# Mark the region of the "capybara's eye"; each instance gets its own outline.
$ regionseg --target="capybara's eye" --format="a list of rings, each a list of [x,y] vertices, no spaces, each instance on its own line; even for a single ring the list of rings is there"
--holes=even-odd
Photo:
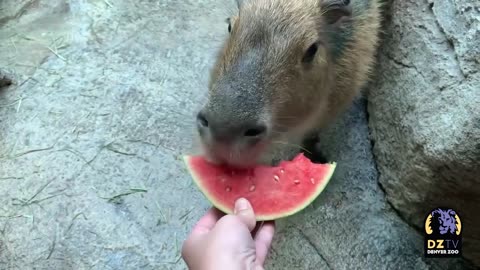
[[[308,48],[304,55],[302,60],[304,63],[308,63],[312,62],[315,57],[316,53],[318,49],[318,47],[317,43],[314,43]]]

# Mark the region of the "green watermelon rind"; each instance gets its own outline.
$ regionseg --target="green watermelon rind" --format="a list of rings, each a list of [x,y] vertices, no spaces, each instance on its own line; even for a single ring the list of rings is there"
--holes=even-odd
[[[331,179],[336,168],[336,162],[321,164],[329,167],[321,183],[316,186],[316,191],[304,201],[304,203],[299,204],[295,209],[288,211],[280,213],[269,215],[256,215],[256,221],[266,221],[275,220],[291,216],[300,212],[310,205],[314,201],[316,200],[323,191]],[[194,171],[190,169],[189,163],[191,156],[185,155],[184,154],[183,159],[187,167],[187,169],[192,177],[194,182],[201,192],[212,205],[219,210],[226,214],[233,214],[233,208],[225,205],[221,202],[216,200],[204,187],[204,186],[200,184],[199,177]]]

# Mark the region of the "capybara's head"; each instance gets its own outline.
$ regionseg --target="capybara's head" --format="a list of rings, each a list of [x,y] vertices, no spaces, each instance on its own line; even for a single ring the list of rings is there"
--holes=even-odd
[[[303,136],[313,123],[319,114],[325,112],[333,74],[330,62],[333,45],[328,37],[330,32],[334,31],[337,23],[342,18],[351,14],[347,2],[334,0],[304,0],[300,1],[282,0],[244,0],[238,1],[239,13],[228,19],[228,36],[219,54],[210,79],[208,101],[197,116],[198,130],[206,157],[215,163],[226,163],[240,167],[254,165],[275,143],[281,143],[289,138]]]

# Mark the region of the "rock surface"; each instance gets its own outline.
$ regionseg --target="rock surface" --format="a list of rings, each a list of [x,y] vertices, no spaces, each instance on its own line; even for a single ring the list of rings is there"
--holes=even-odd
[[[192,226],[210,205],[194,186],[180,158],[181,154],[188,152],[194,128],[194,115],[204,96],[208,72],[220,43],[228,31],[224,20],[234,8],[234,2],[206,0],[184,1],[156,1],[57,0],[53,1],[0,1],[2,9],[16,15],[0,21],[1,65],[15,72],[16,84],[0,90],[0,269],[186,269],[179,255],[180,245]],[[369,139],[364,99],[360,99],[339,122],[323,135],[324,150],[330,159],[338,162],[338,169],[322,197],[304,212],[290,219],[279,221],[272,253],[268,259],[267,269],[465,269],[466,265],[460,260],[427,260],[423,258],[422,235],[401,220],[386,201],[378,183]]]
[[[435,207],[448,206],[457,210],[461,215],[464,226],[464,256],[480,266],[480,166],[480,7],[477,0],[441,1],[411,1],[394,1],[391,10],[391,20],[387,24],[385,42],[379,54],[378,77],[370,89],[368,110],[375,155],[379,172],[379,180],[386,192],[387,198],[406,220],[418,228],[422,228],[426,214]]]

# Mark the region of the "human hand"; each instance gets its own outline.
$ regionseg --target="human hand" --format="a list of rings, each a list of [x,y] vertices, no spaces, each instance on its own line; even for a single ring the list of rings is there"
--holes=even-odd
[[[271,245],[275,229],[274,222],[262,222],[257,227],[254,212],[249,202],[245,199],[238,199],[235,204],[234,214],[229,215],[225,215],[216,209],[210,209],[197,223],[184,243],[182,249],[182,256],[190,270],[215,270],[219,269],[240,270],[261,270]]]

